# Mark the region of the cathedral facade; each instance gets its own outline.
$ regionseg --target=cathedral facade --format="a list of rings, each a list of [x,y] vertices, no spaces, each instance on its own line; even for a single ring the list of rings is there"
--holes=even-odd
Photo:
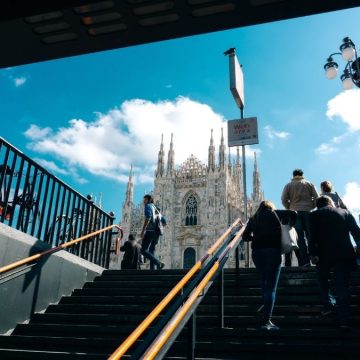
[[[214,143],[212,129],[208,151],[208,163],[204,164],[192,154],[180,167],[175,167],[175,153],[172,135],[166,160],[162,137],[158,159],[157,168],[155,173],[153,195],[155,203],[167,219],[167,225],[156,249],[160,261],[165,263],[166,268],[189,268],[205,254],[207,250],[222,233],[239,217],[244,219],[244,196],[242,167],[238,147],[236,157],[233,162],[227,154],[222,129],[219,148],[217,153]],[[125,239],[131,233],[139,237],[144,222],[143,203],[133,204],[134,186],[133,174],[131,169],[127,187],[125,200],[123,204],[121,225],[124,230]],[[248,200],[248,214],[251,214],[263,198],[258,168],[255,154],[253,177],[253,190],[252,195]]]

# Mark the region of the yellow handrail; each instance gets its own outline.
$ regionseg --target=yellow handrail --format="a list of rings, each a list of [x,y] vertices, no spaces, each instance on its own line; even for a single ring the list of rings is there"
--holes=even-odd
[[[115,351],[107,360],[117,360],[121,358],[127,351],[138,339],[157,317],[187,283],[192,277],[201,267],[202,265],[209,256],[213,255],[216,250],[223,242],[226,238],[236,226],[242,224],[241,220],[237,219],[227,230],[223,235],[219,237],[217,241],[211,246],[204,257],[199,260],[186,274],[171,290],[163,299],[153,310],[141,323],[125,340]]]
[[[117,225],[111,225],[104,228],[70,241],[40,253],[33,255],[23,259],[2,267],[0,267],[0,274],[13,270],[21,266],[35,261],[39,259],[44,256],[51,254],[69,247],[80,242],[88,239],[101,233],[111,230],[112,228],[116,228],[122,232],[123,232],[122,228]]]
[[[193,291],[187,300],[174,316],[168,324],[158,336],[152,344],[147,350],[141,358],[141,359],[146,360],[150,360],[154,359],[179,324],[203,290],[210,281],[217,270],[220,266],[221,259],[218,259],[209,270],[203,279],[197,287]],[[244,228],[240,230],[231,242],[227,247],[228,250],[232,249],[238,241],[244,230]]]

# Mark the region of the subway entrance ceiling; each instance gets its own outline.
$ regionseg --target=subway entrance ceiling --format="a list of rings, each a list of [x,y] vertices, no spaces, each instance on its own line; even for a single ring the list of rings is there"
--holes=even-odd
[[[303,16],[360,6],[358,0],[199,0],[105,0],[101,1],[61,0],[40,0],[36,1],[2,0],[1,4],[0,19],[0,39],[1,45],[0,68],[13,66],[106,50],[199,34]]]

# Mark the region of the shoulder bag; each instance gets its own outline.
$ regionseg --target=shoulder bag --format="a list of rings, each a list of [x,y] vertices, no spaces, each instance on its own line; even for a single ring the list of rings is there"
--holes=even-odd
[[[274,213],[280,224],[281,230],[281,253],[284,254],[290,253],[291,251],[296,250],[298,249],[298,245],[297,242],[298,236],[296,231],[295,228],[287,224],[283,224],[275,210]]]

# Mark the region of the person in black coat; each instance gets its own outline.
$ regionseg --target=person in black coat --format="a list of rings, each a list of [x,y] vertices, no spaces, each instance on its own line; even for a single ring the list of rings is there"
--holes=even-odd
[[[128,241],[125,242],[123,246],[120,247],[120,251],[125,253],[124,254],[121,264],[121,269],[140,269],[140,248],[137,244],[135,238],[131,233],[128,238]]]
[[[276,330],[280,329],[272,323],[271,319],[276,297],[276,291],[281,269],[282,258],[281,255],[281,229],[279,219],[283,223],[294,225],[296,221],[297,212],[290,210],[276,210],[274,204],[269,201],[262,201],[259,206],[256,212],[249,220],[246,226],[243,236],[243,241],[252,241],[252,258],[256,267],[260,273],[261,279],[261,285],[263,304],[257,312],[263,311],[263,321],[262,328],[268,330]],[[278,217],[275,216],[275,211]]]
[[[327,196],[320,196],[317,200],[317,210],[310,214],[310,228],[309,251],[312,263],[316,265],[319,285],[324,307],[323,315],[331,314],[336,309],[339,325],[344,329],[349,328],[350,312],[350,301],[351,297],[349,285],[351,271],[356,268],[356,251],[358,251],[360,244],[360,230],[354,218],[349,211],[340,208],[336,208],[331,198]],[[332,295],[329,287],[330,273],[333,269],[334,273],[334,278],[337,295],[337,301]],[[350,232],[357,244],[357,249],[352,243],[350,237]],[[337,306],[335,309],[335,302]]]

